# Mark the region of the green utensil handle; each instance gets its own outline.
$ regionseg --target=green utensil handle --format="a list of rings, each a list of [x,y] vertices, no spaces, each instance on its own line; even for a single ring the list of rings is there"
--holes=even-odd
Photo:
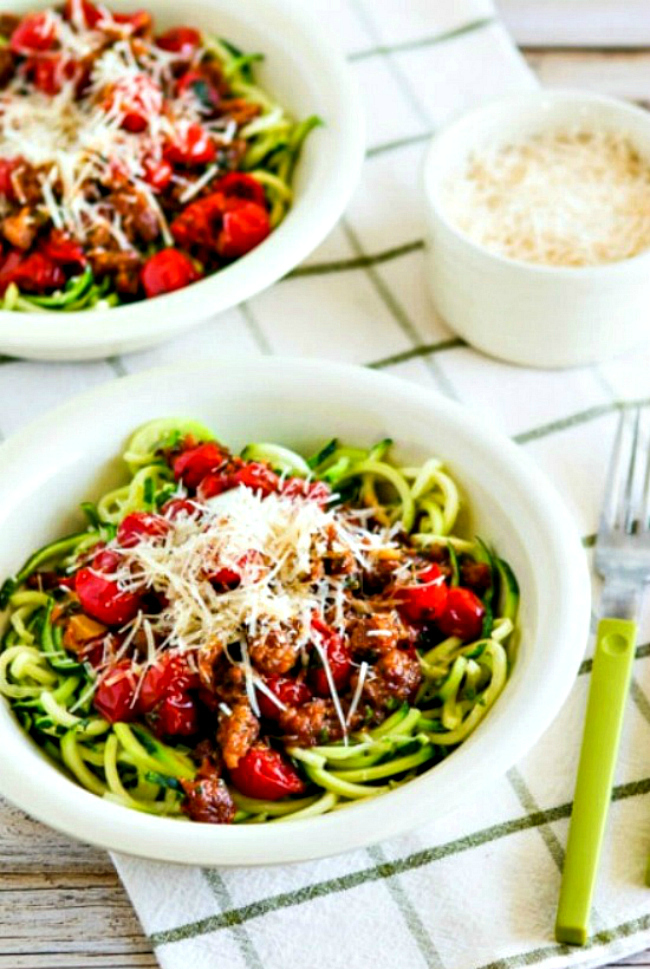
[[[589,917],[608,812],[627,695],[636,643],[636,622],[619,619],[603,619],[599,624],[584,731],[558,909],[555,934],[557,941],[582,946],[588,938]]]

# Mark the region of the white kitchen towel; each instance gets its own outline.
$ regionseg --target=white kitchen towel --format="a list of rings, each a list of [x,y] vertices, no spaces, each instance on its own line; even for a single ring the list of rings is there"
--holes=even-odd
[[[562,492],[584,537],[585,555],[593,545],[605,465],[621,400],[650,397],[650,348],[604,367],[559,373],[519,369],[481,356],[456,339],[435,316],[425,293],[419,172],[428,137],[449,116],[472,103],[536,83],[486,0],[311,0],[344,46],[367,101],[369,151],[362,182],[342,223],[305,265],[267,292],[159,349],[91,364],[43,364],[5,360],[0,367],[0,432],[10,434],[31,418],[88,386],[160,363],[230,352],[312,355],[365,364],[459,399],[525,448]],[[594,935],[583,950],[555,945],[553,925],[590,669],[586,658],[567,706],[549,732],[525,760],[489,790],[474,791],[467,777],[467,809],[399,840],[324,861],[276,868],[204,870],[161,865],[121,856],[114,860],[164,969],[515,969],[520,966],[561,967],[596,966],[650,945],[650,891],[642,885],[650,834],[650,626],[644,621],[594,916]]]

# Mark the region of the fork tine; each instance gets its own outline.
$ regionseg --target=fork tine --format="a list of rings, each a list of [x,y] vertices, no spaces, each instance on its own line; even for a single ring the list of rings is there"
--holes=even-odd
[[[620,416],[607,476],[605,495],[601,518],[601,531],[609,532],[615,528],[620,517],[619,513],[620,505],[619,498],[624,470],[628,464],[625,459],[624,436],[626,414],[623,409]]]
[[[623,511],[624,517],[623,528],[626,533],[631,534],[635,531],[636,511],[634,499],[634,489],[639,450],[639,438],[641,410],[639,405],[634,412],[630,457],[625,486]]]

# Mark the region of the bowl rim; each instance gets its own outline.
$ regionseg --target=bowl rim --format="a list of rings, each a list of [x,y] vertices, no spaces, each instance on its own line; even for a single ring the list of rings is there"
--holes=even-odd
[[[640,107],[622,99],[578,88],[564,87],[555,89],[541,88],[530,91],[513,93],[495,98],[456,116],[433,135],[423,161],[421,181],[429,214],[444,226],[456,241],[478,258],[514,272],[527,273],[561,279],[587,280],[604,274],[613,275],[628,273],[650,261],[650,246],[630,258],[589,266],[552,266],[515,259],[490,250],[468,236],[448,217],[440,197],[440,182],[433,174],[436,156],[443,152],[446,146],[482,118],[497,115],[511,107],[529,107],[531,117],[543,115],[545,107],[557,103],[574,102],[578,105],[600,105],[610,111],[618,111],[622,120],[632,117],[646,125],[650,140],[650,114]]]
[[[88,412],[110,413],[110,399],[141,387],[164,387],[171,377],[213,376],[221,370],[236,371],[238,379],[259,380],[272,373],[277,380],[318,379],[320,375],[350,389],[350,394],[372,395],[380,412],[388,406],[423,410],[434,420],[442,420],[471,441],[479,461],[496,463],[519,495],[525,495],[535,514],[532,528],[542,528],[554,567],[566,580],[559,584],[555,609],[545,611],[541,621],[546,641],[554,643],[554,656],[545,690],[514,705],[501,734],[508,742],[490,748],[490,757],[472,757],[473,750],[463,746],[436,768],[390,793],[331,814],[275,825],[224,827],[199,824],[180,824],[175,820],[144,815],[98,798],[57,772],[48,775],[48,798],[43,797],[42,776],[24,769],[20,755],[25,743],[33,743],[15,722],[8,726],[9,704],[4,700],[0,735],[16,741],[0,743],[0,795],[58,831],[105,848],[155,860],[204,865],[259,865],[308,860],[360,847],[401,834],[430,820],[441,787],[446,795],[445,815],[467,801],[461,774],[467,762],[473,791],[502,775],[529,750],[553,720],[570,692],[583,655],[589,627],[591,587],[586,560],[577,530],[559,495],[527,454],[469,410],[431,390],[382,373],[355,366],[289,357],[238,357],[158,368],[98,386],[39,418],[0,445],[0,510],[15,487],[15,468],[58,428]],[[518,730],[511,730],[516,710]]]
[[[366,121],[358,83],[350,66],[327,32],[322,30],[314,14],[295,0],[257,0],[269,7],[269,16],[291,22],[300,32],[306,61],[327,85],[329,96],[336,100],[332,113],[333,123],[314,132],[314,137],[330,137],[334,143],[331,153],[336,162],[321,179],[318,199],[303,210],[299,202],[268,238],[252,251],[225,268],[179,291],[109,309],[61,313],[0,311],[0,350],[6,346],[12,354],[45,352],[90,351],[98,345],[115,344],[152,345],[199,324],[245,301],[275,283],[306,258],[330,232],[344,211],[359,180],[366,150]],[[218,0],[213,12],[218,18]]]

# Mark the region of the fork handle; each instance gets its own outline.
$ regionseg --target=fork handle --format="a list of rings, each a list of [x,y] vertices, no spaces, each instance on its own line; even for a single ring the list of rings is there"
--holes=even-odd
[[[555,930],[557,941],[577,945],[584,945],[587,939],[591,906],[606,823],[636,643],[636,623],[630,620],[618,619],[604,619],[599,622],[586,716]]]

